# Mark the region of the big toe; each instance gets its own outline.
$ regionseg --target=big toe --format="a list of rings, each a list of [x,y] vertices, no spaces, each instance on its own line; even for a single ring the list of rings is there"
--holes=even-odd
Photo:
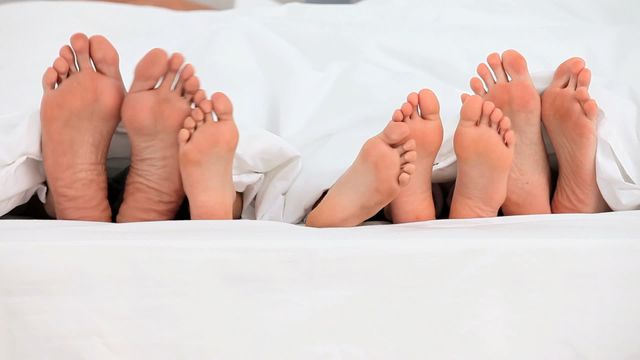
[[[468,96],[462,106],[460,113],[460,124],[467,126],[475,126],[479,120],[482,114],[484,100],[478,95],[474,95],[472,96]]]
[[[121,80],[121,75],[119,69],[119,56],[113,45],[103,36],[99,35],[95,35],[89,39],[90,47],[90,54],[97,71],[107,76],[116,80]]]
[[[516,51],[512,49],[505,51],[502,55],[502,63],[507,74],[513,79],[531,79],[528,71],[527,63],[523,55]]]
[[[424,89],[419,92],[418,97],[418,103],[420,111],[421,117],[426,120],[436,120],[439,116],[440,109],[439,102],[434,92],[429,89]]]
[[[156,48],[149,51],[139,62],[136,67],[133,82],[131,86],[130,92],[135,92],[153,89],[168,69],[168,55],[164,50]]]
[[[573,57],[565,61],[559,65],[554,74],[553,80],[550,87],[561,88],[567,87],[569,83],[572,76],[576,76],[585,66],[585,63],[583,59],[577,57]]]
[[[227,96],[224,93],[218,92],[212,95],[211,101],[213,105],[213,109],[219,121],[233,121],[233,107],[231,102]]]
[[[70,41],[74,52],[75,52],[79,68],[79,70],[88,70],[92,69],[90,57],[90,46],[88,37],[82,33],[76,33],[71,37]]]

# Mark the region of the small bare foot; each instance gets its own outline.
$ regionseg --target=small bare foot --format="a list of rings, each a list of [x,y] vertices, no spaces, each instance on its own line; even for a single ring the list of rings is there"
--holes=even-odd
[[[177,135],[191,110],[191,105],[195,97],[203,98],[205,94],[198,95],[199,81],[194,75],[194,69],[190,64],[182,67],[184,60],[181,54],[173,54],[170,59],[163,50],[153,49],[143,57],[137,66],[131,88],[122,105],[122,120],[130,138],[132,153],[130,170],[126,183],[123,201],[117,218],[117,222],[165,220],[172,219],[184,198],[184,193],[179,168]]]
[[[471,79],[471,88],[475,94],[480,96],[484,99],[492,102],[511,119],[513,129],[518,135],[518,142],[515,146],[515,153],[512,170],[510,170],[507,197],[502,208],[505,215],[532,214],[550,213],[550,169],[542,135],[542,127],[540,109],[540,98],[534,86],[528,70],[526,61],[522,55],[513,50],[507,50],[502,54],[502,58],[496,53],[489,55],[487,59],[489,66],[482,64],[478,65],[477,72],[480,78],[475,77]]]
[[[106,159],[111,139],[120,118],[120,109],[124,94],[124,87],[119,70],[119,57],[113,46],[103,36],[94,36],[89,39],[83,34],[76,34],[71,37],[71,46],[63,46],[59,56],[43,76],[44,93],[41,106],[42,146],[44,165],[51,196],[47,196],[55,206],[46,206],[51,215],[63,219],[101,221],[111,221],[111,212],[107,197]]]
[[[509,118],[491,102],[485,101],[480,96],[466,96],[460,115],[460,121],[454,136],[454,148],[456,153],[458,173],[451,207],[450,218],[468,218],[495,217],[507,196],[507,184],[514,154],[514,147],[515,139]]]
[[[431,178],[434,161],[442,143],[443,135],[443,130],[439,112],[439,103],[436,96],[431,90],[423,89],[419,94],[411,93],[402,107],[393,114],[393,121],[402,121],[409,126],[411,139],[415,140],[417,157],[415,162],[416,170],[407,186],[401,189],[399,193],[387,208],[387,216],[395,223],[402,223],[429,220],[435,219],[435,210],[431,185]]]
[[[584,61],[578,58],[572,58],[560,65],[555,73],[553,81],[543,94],[542,99],[542,119],[557,155],[559,166],[559,175],[556,189],[551,205],[553,213],[591,213],[608,211],[609,207],[603,199],[596,182],[595,162],[597,141],[596,132],[596,120],[598,109],[596,102],[589,97],[588,89],[591,79],[591,71],[585,68]]]
[[[180,170],[185,192],[189,200],[191,219],[220,220],[238,218],[241,207],[241,196],[235,192],[232,176],[233,160],[239,137],[237,128],[233,119],[233,108],[229,99],[223,93],[215,93],[210,100],[202,100],[198,106],[184,122],[184,126],[178,135],[180,162]],[[213,120],[212,111],[216,113],[217,121]]]
[[[374,215],[392,201],[398,194],[401,188],[408,185],[415,170],[414,160],[416,160],[415,141],[407,140],[410,134],[409,126],[403,122],[397,122],[391,121],[381,133],[368,140],[363,146],[355,161],[330,190],[313,211],[307,217],[306,225],[316,227],[345,227],[358,225]]]

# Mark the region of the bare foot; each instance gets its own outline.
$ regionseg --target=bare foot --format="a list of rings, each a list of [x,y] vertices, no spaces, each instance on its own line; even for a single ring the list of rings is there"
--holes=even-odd
[[[306,225],[316,227],[343,227],[359,225],[389,204],[399,193],[401,188],[408,185],[416,166],[412,163],[416,160],[415,141],[407,140],[410,134],[409,126],[402,122],[391,121],[382,132],[368,140],[363,146],[355,161],[330,190],[315,209],[307,217]]]
[[[609,207],[603,199],[596,182],[595,162],[597,141],[596,132],[596,120],[598,109],[596,102],[589,97],[588,89],[591,79],[591,71],[585,68],[584,60],[577,58],[572,58],[560,65],[555,73],[553,81],[543,94],[542,99],[542,118],[557,155],[559,166],[559,174],[556,190],[551,204],[553,213],[591,213],[608,211]]]
[[[476,70],[482,80],[476,77],[471,79],[471,88],[476,95],[480,95],[484,99],[492,102],[511,119],[513,129],[518,135],[518,142],[515,148],[515,156],[509,178],[507,197],[502,209],[505,215],[530,214],[541,214],[550,212],[550,169],[542,135],[542,127],[540,109],[540,99],[529,74],[526,61],[522,55],[513,50],[508,50],[503,53],[502,58],[496,53],[488,55],[487,62],[491,68],[484,64],[480,64]]]
[[[104,221],[111,221],[111,212],[107,197],[106,159],[111,139],[120,118],[120,109],[125,92],[119,69],[119,57],[113,46],[103,36],[94,36],[89,39],[83,34],[76,34],[71,37],[71,46],[64,46],[60,51],[60,57],[56,59],[52,67],[47,69],[43,77],[44,94],[41,105],[42,146],[44,165],[51,196],[49,197],[54,206],[46,206],[51,215],[61,219]]]
[[[435,208],[433,200],[431,178],[434,161],[442,143],[443,135],[443,130],[439,112],[439,103],[436,96],[431,90],[423,89],[419,94],[411,93],[402,107],[393,114],[393,121],[402,121],[409,126],[411,139],[415,140],[417,157],[415,162],[416,170],[407,186],[403,188],[387,208],[387,216],[395,223],[402,223],[429,220],[435,219]]]
[[[507,196],[507,184],[514,154],[514,148],[515,138],[509,118],[491,102],[485,101],[480,96],[465,96],[460,115],[460,121],[454,136],[454,147],[457,158],[457,167],[458,171],[451,208],[450,218],[468,218],[495,217]]]
[[[229,99],[223,93],[215,93],[212,97],[211,101],[206,99],[200,102],[198,106],[184,122],[184,128],[180,131],[178,136],[180,160],[180,169],[185,192],[189,200],[191,219],[220,220],[238,218],[242,206],[241,197],[235,190],[232,177],[233,160],[239,137],[237,128],[233,119],[233,108]],[[212,111],[216,113],[217,121],[213,120]]]
[[[122,120],[130,138],[132,151],[131,165],[126,184],[123,201],[117,218],[117,222],[165,220],[172,219],[184,198],[184,193],[179,168],[177,135],[182,127],[184,120],[191,112],[191,106],[199,86],[199,81],[194,75],[194,69],[190,64],[181,69],[184,60],[181,54],[173,54],[169,60],[164,50],[153,49],[143,57],[136,67],[134,79],[129,93],[124,100],[122,108]],[[179,81],[173,85],[177,76]]]

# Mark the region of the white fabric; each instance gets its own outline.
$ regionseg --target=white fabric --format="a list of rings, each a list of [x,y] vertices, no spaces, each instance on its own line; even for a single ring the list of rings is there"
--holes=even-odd
[[[324,189],[328,188],[352,161],[364,140],[380,131],[408,92],[430,86],[440,97],[446,140],[438,157],[434,177],[436,181],[451,179],[456,172],[451,140],[457,120],[460,93],[468,90],[468,82],[477,64],[490,52],[515,47],[527,56],[531,70],[549,79],[553,68],[570,56],[583,56],[594,73],[592,91],[604,112],[599,126],[598,181],[606,201],[616,210],[640,208],[640,131],[638,125],[638,87],[640,51],[634,44],[640,28],[634,16],[640,6],[630,2],[610,6],[598,1],[575,3],[568,1],[488,4],[469,0],[457,1],[454,5],[414,0],[397,1],[369,0],[353,6],[335,6],[292,4],[276,8],[242,9],[237,11],[179,13],[161,9],[94,3],[41,3],[2,5],[0,13],[0,69],[6,86],[0,87],[0,184],[0,214],[25,201],[38,188],[43,195],[39,143],[38,109],[41,71],[51,64],[59,48],[73,32],[102,33],[112,40],[120,53],[123,76],[129,85],[135,64],[152,46],[183,52],[195,66],[207,91],[223,90],[232,98],[242,133],[235,178],[237,187],[253,186],[246,196],[245,217],[299,222]],[[111,157],[126,156],[129,151],[121,133],[114,141]]]
[[[128,359],[493,359],[634,359],[640,352],[640,211],[590,215],[562,215],[515,217],[462,221],[449,220],[403,225],[366,226],[349,229],[316,229],[273,222],[249,221],[227,222],[173,222],[126,224],[101,224],[42,221],[2,221],[0,229],[0,358],[25,360]]]

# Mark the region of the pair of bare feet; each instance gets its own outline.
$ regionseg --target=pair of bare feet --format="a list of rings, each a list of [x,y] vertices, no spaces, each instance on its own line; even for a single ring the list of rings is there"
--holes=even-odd
[[[173,219],[186,194],[189,199],[191,215],[193,219],[229,219],[240,216],[241,196],[235,192],[232,180],[232,165],[239,134],[233,120],[232,105],[224,94],[217,93],[207,100],[192,65],[185,65],[181,54],[173,54],[170,58],[163,50],[153,49],[139,61],[130,90],[126,92],[119,69],[119,57],[114,47],[104,37],[76,34],[71,37],[70,44],[62,47],[59,56],[43,76],[44,93],[41,106],[42,144],[43,159],[49,190],[46,208],[50,215],[59,219],[98,221],[112,221],[112,216],[107,197],[106,160],[110,142],[118,123],[122,121],[131,141],[132,158],[122,203],[116,221],[123,222]],[[219,121],[213,120],[213,112]]]
[[[569,59],[558,67],[552,83],[541,98],[534,87],[524,57],[512,49],[502,55],[490,54],[486,64],[479,65],[477,71],[480,78],[471,79],[471,88],[475,95],[463,94],[459,123],[454,136],[454,147],[458,161],[458,173],[450,211],[450,218],[468,218],[496,216],[501,207],[505,215],[574,212],[600,212],[608,209],[597,187],[595,175],[596,128],[597,104],[589,97],[590,72],[580,58]],[[307,217],[307,226],[356,226],[384,208],[386,216],[395,223],[435,219],[435,211],[431,190],[431,167],[442,142],[442,128],[437,97],[429,90],[423,90],[418,94],[412,93],[383,131],[366,142],[356,160]],[[542,136],[543,123],[546,128],[556,151],[559,163],[559,176],[554,196],[550,202],[550,170]]]

